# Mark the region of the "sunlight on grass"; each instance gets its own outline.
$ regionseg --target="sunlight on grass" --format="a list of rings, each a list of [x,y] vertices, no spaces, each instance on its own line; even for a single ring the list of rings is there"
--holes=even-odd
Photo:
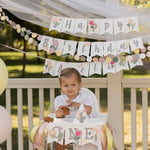
[[[124,74],[124,76],[122,77],[127,78],[150,78],[150,72],[149,74],[143,75],[136,75]]]
[[[125,111],[124,114],[124,138],[125,146],[126,150],[132,149],[131,148],[131,112],[129,111]],[[143,141],[142,138],[143,131],[142,124],[142,110],[140,109],[141,110],[137,110],[136,113],[136,128],[137,134],[136,132],[137,136],[136,135],[137,139],[136,137],[137,144],[137,150],[143,150],[142,141]],[[148,124],[148,139],[149,147],[150,149],[150,124]],[[148,116],[150,116],[150,106],[148,109]],[[148,123],[150,122],[150,117],[148,117]],[[129,149],[128,146],[125,145],[130,145]]]
[[[37,65],[39,66],[31,65],[27,65],[25,70],[27,71],[25,72],[32,73],[41,73],[42,74],[44,68],[44,64],[42,65]]]

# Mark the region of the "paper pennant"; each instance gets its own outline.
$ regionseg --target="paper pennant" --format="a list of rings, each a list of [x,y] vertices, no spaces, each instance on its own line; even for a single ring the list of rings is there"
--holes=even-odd
[[[134,50],[139,48],[143,49],[144,47],[143,42],[141,37],[137,37],[137,38],[130,39],[130,41],[131,51],[135,51]]]
[[[101,23],[100,34],[108,33],[113,34],[113,20],[109,19],[101,19],[100,22]]]
[[[87,32],[87,19],[77,19],[75,23],[74,33],[82,33],[86,34]]]
[[[42,50],[42,49],[46,51],[49,51],[50,47],[52,43],[53,38],[51,37],[46,36],[42,36],[42,38],[40,44],[38,46],[38,50]]]
[[[117,55],[123,52],[128,53],[128,54],[132,52],[130,52],[129,44],[129,40],[119,40],[121,41],[117,41],[116,44],[117,46],[116,51],[116,55]]]
[[[96,74],[102,75],[101,74],[101,62],[94,62],[90,63],[90,66],[89,75]]]
[[[88,116],[85,108],[83,104],[82,102],[77,112],[73,122],[75,124],[87,123],[88,121]]]
[[[97,128],[95,127],[93,127],[93,125],[87,124],[85,129],[84,127],[85,132],[82,133],[82,145],[89,143],[91,143],[96,144],[97,142]]]
[[[128,33],[132,31],[134,31],[139,32],[139,28],[138,19],[137,17],[127,17],[129,18],[124,18],[125,23],[124,21],[123,31],[124,33]]]
[[[129,64],[131,69],[136,66],[139,65],[143,65],[143,63],[141,59],[139,54],[135,54],[134,56],[133,54],[133,61],[130,61]]]
[[[100,34],[100,20],[98,19],[89,19],[88,22],[88,33],[89,35],[94,34]]]
[[[82,134],[84,130],[82,129],[84,128],[79,125],[77,125],[73,127],[74,126],[70,127],[70,125],[66,126],[68,125],[65,125],[65,145],[66,145],[70,143],[76,143],[81,145],[82,143]]]
[[[77,41],[69,41],[67,40],[64,45],[64,49],[62,54],[68,54],[66,53],[73,55],[75,54],[76,49]]]
[[[105,42],[104,45],[104,56],[106,56],[110,54],[115,55],[116,55],[116,42]]]
[[[74,29],[75,19],[71,18],[64,18],[63,22],[62,31],[63,32],[68,32],[73,33]]]
[[[87,77],[89,73],[89,63],[78,63],[76,67],[76,68],[80,73],[82,75]]]
[[[104,75],[110,72],[113,73],[117,72],[116,71],[116,69],[114,68],[116,68],[114,63],[114,65],[110,65],[112,64],[105,62],[107,61],[104,61],[103,66],[103,75]]]
[[[96,56],[97,55],[102,57],[104,54],[104,43],[102,42],[92,42],[91,45],[91,57]]]
[[[118,72],[124,69],[127,70],[129,70],[128,61],[127,60],[121,61],[119,56],[118,61],[116,64],[116,72]]]
[[[50,30],[55,30],[59,32],[63,31],[61,30],[62,28],[62,24],[64,19],[62,18],[64,17],[59,17],[53,16],[51,21],[49,30],[52,31]]]
[[[54,38],[51,46],[54,50],[54,52],[61,51],[62,52],[64,45],[65,40]]]
[[[55,123],[56,124],[52,123],[53,124],[49,123],[47,127],[48,132],[47,135],[47,142],[50,143],[54,141],[55,141],[60,144],[63,145],[64,130],[64,127]]]
[[[48,73],[52,75],[53,77],[54,75],[55,67],[56,61],[48,59],[46,59],[44,67],[43,74]]]
[[[90,46],[90,42],[79,42],[77,51],[77,55],[81,56],[82,55],[87,56],[88,58],[89,54]]]
[[[114,19],[114,23],[113,21],[114,25],[114,34],[117,34],[121,32],[126,32],[124,31],[125,29],[123,28],[127,27],[125,25],[125,21],[124,20],[126,19],[122,18],[118,18]]]

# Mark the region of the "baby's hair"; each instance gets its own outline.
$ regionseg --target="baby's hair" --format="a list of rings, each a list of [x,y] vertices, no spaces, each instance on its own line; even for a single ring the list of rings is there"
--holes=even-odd
[[[59,80],[61,85],[61,77],[72,77],[70,76],[75,75],[79,83],[80,83],[82,78],[81,77],[80,73],[78,72],[79,71],[74,68],[66,68],[60,71],[60,73]]]

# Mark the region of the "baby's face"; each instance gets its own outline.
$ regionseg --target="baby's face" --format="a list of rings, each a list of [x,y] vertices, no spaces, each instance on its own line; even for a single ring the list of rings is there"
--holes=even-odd
[[[65,93],[67,95],[69,99],[73,99],[76,98],[77,94],[78,95],[79,90],[81,86],[81,82],[78,81],[76,76],[74,75],[70,77],[66,77],[62,76],[61,79],[61,83],[60,87],[61,85],[61,89],[64,95]]]

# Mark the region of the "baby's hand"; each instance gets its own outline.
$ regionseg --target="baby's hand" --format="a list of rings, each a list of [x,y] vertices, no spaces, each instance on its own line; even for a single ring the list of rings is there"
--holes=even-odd
[[[64,117],[64,113],[63,108],[65,106],[59,106],[58,110],[56,112],[56,117],[59,118],[63,118]]]
[[[80,107],[80,103],[75,102],[73,101],[69,101],[68,106],[69,107],[74,107],[79,108]]]
[[[60,114],[61,113],[64,113],[63,108],[65,106],[59,106],[58,110]]]

